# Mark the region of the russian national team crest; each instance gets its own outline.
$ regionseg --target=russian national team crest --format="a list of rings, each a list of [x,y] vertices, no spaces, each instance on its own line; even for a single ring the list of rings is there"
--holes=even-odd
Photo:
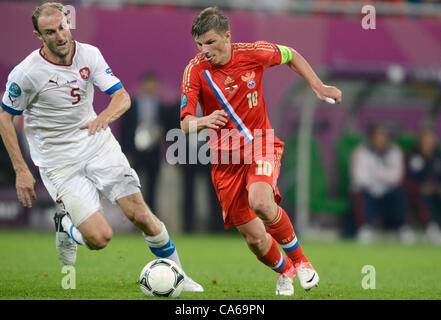
[[[246,73],[246,75],[242,76],[241,77],[242,80],[247,83],[247,86],[249,89],[253,89],[254,88],[256,84],[254,80],[255,74],[255,72],[254,71],[250,73]]]
[[[88,80],[88,79],[90,75],[90,71],[88,67],[85,67],[79,70],[80,75],[83,80]]]

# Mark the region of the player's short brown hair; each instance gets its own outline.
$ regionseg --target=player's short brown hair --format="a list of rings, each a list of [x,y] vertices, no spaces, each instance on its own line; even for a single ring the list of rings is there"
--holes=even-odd
[[[194,20],[193,23],[191,33],[194,38],[200,36],[213,29],[217,33],[222,35],[225,32],[230,30],[229,22],[227,18],[222,11],[221,11],[216,7],[208,7],[200,12]]]
[[[40,31],[38,27],[38,20],[41,15],[45,9],[51,8],[56,9],[63,13],[67,17],[67,13],[63,5],[63,4],[55,2],[46,2],[35,9],[32,15],[32,22],[35,30],[40,33]]]

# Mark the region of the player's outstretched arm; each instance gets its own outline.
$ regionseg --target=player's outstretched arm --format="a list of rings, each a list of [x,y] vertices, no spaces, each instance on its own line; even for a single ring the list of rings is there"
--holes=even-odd
[[[197,132],[204,129],[208,128],[216,130],[225,125],[228,121],[227,117],[227,113],[223,110],[216,110],[208,116],[203,117],[199,117],[188,115],[181,121],[181,129],[187,134]]]
[[[17,135],[13,123],[13,115],[0,108],[0,134],[10,158],[15,172],[16,172],[16,188],[19,201],[26,207],[31,208],[32,206],[32,200],[36,200],[37,198],[34,190],[35,180],[30,171],[24,159],[18,143]]]
[[[326,101],[326,98],[330,98],[334,99],[336,103],[341,103],[342,96],[342,92],[338,88],[331,86],[324,85],[320,79],[306,60],[294,49],[290,48],[292,52],[292,59],[287,63],[290,68],[294,71],[301,75],[310,85],[312,89],[320,100]]]
[[[130,108],[131,102],[130,96],[124,88],[122,88],[115,92],[111,96],[111,101],[107,108],[102,111],[95,119],[85,124],[80,127],[81,130],[88,129],[88,136],[93,135],[101,130],[106,130],[109,124],[119,118]]]

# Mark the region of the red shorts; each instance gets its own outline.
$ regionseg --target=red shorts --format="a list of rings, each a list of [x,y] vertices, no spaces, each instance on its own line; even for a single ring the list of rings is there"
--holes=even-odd
[[[266,182],[273,187],[276,202],[280,204],[281,196],[277,187],[277,181],[280,171],[280,162],[283,152],[283,143],[275,145],[274,157],[269,161],[267,159],[253,159],[252,163],[248,164],[212,164],[212,180],[219,200],[223,210],[224,227],[227,229],[232,226],[237,226],[248,222],[257,217],[253,210],[250,207],[248,197],[248,191],[251,184],[258,181]]]

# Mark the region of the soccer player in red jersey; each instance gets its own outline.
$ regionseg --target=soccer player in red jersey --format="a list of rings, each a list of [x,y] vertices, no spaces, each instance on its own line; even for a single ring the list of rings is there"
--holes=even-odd
[[[276,295],[294,295],[293,278],[297,273],[302,287],[306,290],[318,285],[319,276],[303,252],[287,214],[279,205],[281,198],[276,182],[279,174],[280,164],[284,143],[272,134],[272,129],[267,114],[262,89],[262,73],[269,67],[286,63],[289,68],[301,75],[309,84],[321,101],[331,98],[337,103],[341,102],[341,91],[335,87],[324,85],[304,58],[292,48],[263,41],[252,43],[231,43],[231,34],[228,19],[218,8],[210,7],[201,11],[194,21],[192,27],[192,34],[200,53],[187,65],[183,76],[181,102],[181,127],[186,134],[208,128],[210,132],[210,148],[216,155],[229,153],[229,160],[235,152],[240,151],[239,161],[220,161],[217,156],[212,157],[212,180],[222,207],[225,227],[235,226],[245,239],[250,249],[262,263],[270,267],[278,273]],[[199,102],[204,116],[196,117],[196,111]],[[245,155],[248,146],[253,146],[249,159]],[[287,257],[279,250],[279,243]],[[231,138],[237,143],[231,147]],[[270,144],[262,141],[271,140]]]

